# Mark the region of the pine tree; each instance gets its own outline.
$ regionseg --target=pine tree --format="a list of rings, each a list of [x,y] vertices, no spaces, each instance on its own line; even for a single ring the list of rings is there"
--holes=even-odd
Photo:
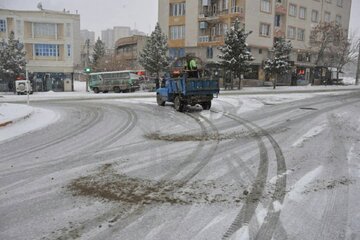
[[[280,38],[274,43],[273,52],[273,57],[266,60],[265,63],[264,69],[266,73],[270,74],[274,78],[273,82],[273,86],[274,90],[276,88],[277,80],[279,77],[284,75],[290,71],[291,67],[289,61],[292,48],[292,46],[291,41],[286,41],[282,38]]]
[[[98,38],[95,44],[94,49],[94,53],[92,55],[93,61],[92,61],[94,68],[96,68],[99,62],[105,55],[105,44]]]
[[[16,76],[18,76],[25,73],[26,61],[25,57],[26,53],[24,50],[24,44],[17,40],[15,38],[14,32],[11,32],[9,36],[8,41],[3,40],[0,44],[0,74],[7,76],[10,79],[15,80]]]
[[[139,61],[146,71],[147,71],[151,74],[155,74],[159,80],[160,73],[168,68],[169,64],[169,60],[167,56],[168,47],[167,46],[167,37],[162,32],[159,24],[157,23],[155,30],[151,34],[150,38],[146,42],[145,46],[143,50],[140,54],[140,58]]]
[[[241,83],[243,74],[248,71],[250,64],[254,59],[250,51],[246,42],[247,38],[252,32],[245,32],[245,29],[240,27],[240,22],[237,18],[232,28],[226,33],[225,40],[225,45],[218,48],[220,49],[221,55],[217,56],[222,60],[221,63],[226,69],[230,70],[233,74],[239,78],[239,89],[241,89]]]

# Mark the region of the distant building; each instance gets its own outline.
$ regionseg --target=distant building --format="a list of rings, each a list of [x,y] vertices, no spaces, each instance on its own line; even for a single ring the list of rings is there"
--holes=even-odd
[[[129,37],[121,38],[116,41],[115,47],[115,51],[116,59],[126,61],[128,65],[128,68],[138,70],[143,68],[139,63],[140,52],[142,51],[148,38],[147,36],[146,36],[137,35]]]
[[[80,31],[81,39],[81,43],[80,47],[81,51],[81,68],[87,67],[90,64],[89,59],[91,55],[92,55],[94,51],[95,39],[95,32],[87,30],[82,30]],[[87,44],[87,40],[89,40],[89,44]]]
[[[12,30],[15,34],[15,38],[24,43],[26,52],[27,66],[27,71],[34,74],[34,81],[37,80],[36,83],[35,91],[46,91],[50,90],[61,91],[69,86],[64,86],[64,78],[71,78],[73,72],[80,62],[80,15],[67,12],[62,12],[46,10],[32,11],[23,11],[0,9],[0,40],[7,39]]]
[[[101,39],[107,49],[113,50],[115,46],[115,43],[118,39],[132,36],[133,35],[143,35],[145,36],[146,34],[142,32],[135,29],[133,31],[130,27],[122,26],[116,26],[112,28],[114,29],[109,29],[101,31]]]
[[[88,38],[90,41],[90,45],[94,45],[95,43],[95,32],[93,31],[85,30],[81,30],[80,32],[81,40],[81,44],[85,43],[85,42]]]

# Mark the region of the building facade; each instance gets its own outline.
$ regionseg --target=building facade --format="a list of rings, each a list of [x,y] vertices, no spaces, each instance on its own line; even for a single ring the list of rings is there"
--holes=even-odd
[[[144,47],[148,38],[147,36],[137,35],[136,35],[129,37],[121,38],[116,41],[115,47],[115,51],[116,59],[123,63],[124,65],[124,70],[127,69],[139,70],[143,68],[139,63],[139,60],[140,54]]]
[[[191,53],[209,63],[217,61],[219,52],[218,47],[224,44],[224,34],[232,25],[237,17],[246,31],[252,31],[248,39],[250,49],[255,59],[251,70],[245,78],[264,80],[263,61],[270,56],[269,50],[273,47],[275,39],[281,37],[292,41],[294,49],[291,58],[299,73],[303,74],[303,78],[309,82],[310,70],[314,63],[314,58],[310,49],[310,35],[313,27],[322,21],[327,22],[338,22],[345,30],[349,28],[351,0],[231,0],[159,0],[159,23],[162,29],[168,37],[169,52],[170,58],[182,57],[186,53]]]
[[[133,35],[146,35],[146,34],[142,32],[135,29],[133,31],[130,27],[124,26],[116,26],[112,28],[114,29],[109,29],[102,31],[101,32],[101,39],[104,43],[106,48],[109,49],[113,50],[115,48],[116,42],[119,39],[132,36]]]
[[[61,12],[45,10],[33,11],[20,11],[0,9],[0,40],[7,39],[10,33],[14,31],[15,38],[20,40],[25,46],[27,64],[26,69],[34,79],[35,91],[46,91],[50,90],[61,91],[69,87],[64,85],[65,78],[70,78],[76,68],[80,62],[80,16],[77,14],[71,14],[68,12]]]

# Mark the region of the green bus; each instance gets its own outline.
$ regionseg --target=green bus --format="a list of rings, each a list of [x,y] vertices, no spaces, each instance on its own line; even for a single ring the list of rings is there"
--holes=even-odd
[[[91,73],[89,77],[89,85],[90,89],[96,93],[102,92],[105,93],[112,91],[116,93],[125,92],[133,92],[140,89],[139,78],[136,71],[126,70],[124,71],[100,72],[95,73]]]

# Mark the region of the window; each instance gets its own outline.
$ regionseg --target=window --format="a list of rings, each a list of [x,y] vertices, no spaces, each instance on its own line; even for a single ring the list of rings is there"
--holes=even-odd
[[[281,23],[281,16],[279,15],[275,15],[275,27],[280,27]]]
[[[55,44],[35,44],[35,55],[37,56],[41,56],[52,57],[59,56],[59,46]]]
[[[311,18],[312,22],[313,22],[317,23],[319,20],[319,12],[316,10],[312,10],[312,13]]]
[[[337,25],[341,26],[342,24],[342,17],[340,15],[336,15],[336,17],[335,21]]]
[[[288,29],[288,38],[291,39],[295,39],[296,35],[296,28],[294,27],[289,26]]]
[[[305,30],[303,29],[298,29],[297,32],[297,40],[302,41],[306,40],[305,39]]]
[[[67,44],[67,54],[69,58],[71,55],[71,45],[69,44]]]
[[[206,57],[209,59],[212,59],[213,57],[213,48],[211,47],[207,47]]]
[[[185,14],[185,2],[181,3],[174,3],[170,4],[170,15],[173,16],[184,16]]]
[[[290,4],[289,7],[289,15],[295,17],[296,17],[297,13],[297,6],[293,4]]]
[[[227,0],[223,0],[223,4],[222,8],[225,10],[227,10],[229,5],[229,1]]]
[[[261,11],[263,12],[270,13],[271,11],[271,4],[270,0],[261,0]]]
[[[324,21],[326,22],[330,22],[331,20],[331,13],[329,12],[325,12],[324,17]]]
[[[70,23],[66,23],[66,37],[71,37],[71,24]]]
[[[0,19],[0,32],[6,32],[6,20],[2,19]]]
[[[297,61],[300,62],[311,62],[311,54],[309,53],[298,53],[297,56]]]
[[[301,19],[305,19],[306,17],[306,8],[304,7],[300,7],[299,10],[299,18]]]
[[[34,31],[35,37],[55,37],[56,35],[56,24],[50,23],[34,23]]]
[[[337,0],[337,6],[339,7],[343,7],[343,0]]]
[[[266,36],[264,37],[270,36],[270,24],[262,23],[260,25],[260,35],[262,36]]]
[[[185,26],[183,25],[181,26],[170,26],[170,40],[174,40],[183,39],[185,38]]]
[[[169,48],[169,56],[171,59],[175,59],[180,57],[184,57],[185,55],[185,49],[183,48]]]

